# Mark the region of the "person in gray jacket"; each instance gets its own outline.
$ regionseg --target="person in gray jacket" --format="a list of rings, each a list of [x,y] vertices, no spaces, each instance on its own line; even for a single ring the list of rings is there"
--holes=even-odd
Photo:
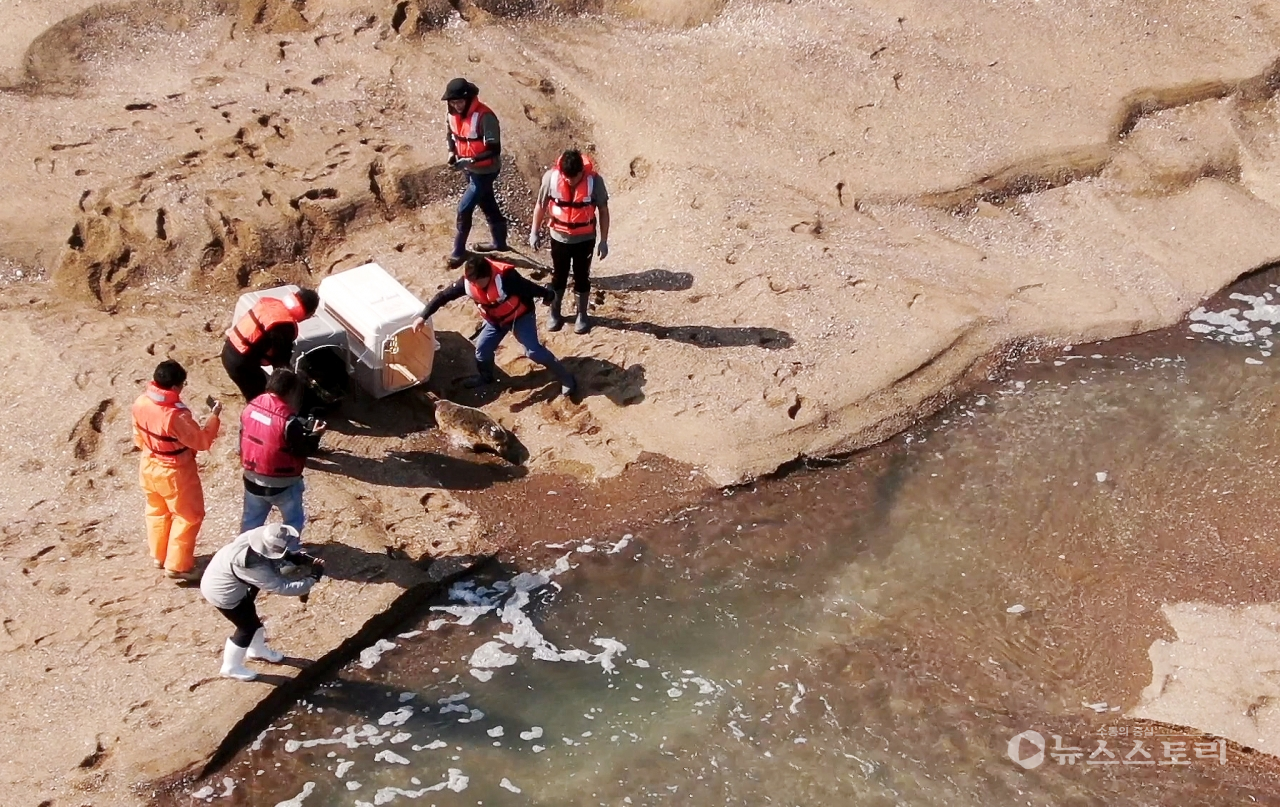
[[[201,592],[204,598],[221,612],[237,629],[225,644],[220,675],[243,681],[255,680],[257,674],[243,665],[246,658],[278,663],[284,659],[283,654],[267,646],[264,627],[257,613],[255,600],[260,590],[287,596],[306,596],[323,575],[323,561],[300,551],[299,533],[294,528],[281,524],[270,524],[244,532],[214,555],[201,580]],[[310,566],[310,575],[299,578],[287,577],[283,571],[285,563]]]

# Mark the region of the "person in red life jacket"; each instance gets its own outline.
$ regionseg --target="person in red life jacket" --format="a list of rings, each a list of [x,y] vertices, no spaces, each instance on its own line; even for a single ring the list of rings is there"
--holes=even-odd
[[[490,228],[492,242],[473,246],[473,251],[480,252],[508,251],[507,223],[496,198],[494,187],[501,165],[501,141],[499,120],[492,110],[478,99],[478,87],[463,78],[455,78],[448,83],[442,98],[448,107],[447,145],[450,153],[449,165],[464,172],[469,182],[457,208],[456,232],[453,250],[446,260],[453,269],[463,263],[467,254],[467,240],[471,231],[474,211],[479,205]]]
[[[591,330],[588,315],[591,263],[598,236],[598,255],[602,261],[609,253],[608,236],[610,224],[607,189],[603,180],[596,172],[591,160],[574,148],[563,152],[555,166],[544,174],[533,212],[529,244],[535,251],[541,246],[541,229],[545,220],[550,231],[553,272],[551,285],[557,296],[551,307],[548,330],[559,331],[564,323],[561,307],[571,268],[573,274],[577,305],[575,332],[581,334]]]
[[[250,401],[265,392],[267,379],[264,367],[285,368],[289,366],[300,323],[315,314],[320,302],[318,294],[312,289],[302,289],[281,299],[270,297],[262,298],[226,332],[226,339],[222,353],[222,363],[228,374],[244,396],[246,401]]]
[[[472,255],[465,262],[464,276],[435,295],[413,327],[418,328],[443,305],[466,296],[471,298],[485,323],[475,343],[475,355],[478,371],[476,375],[463,381],[463,386],[471,388],[491,384],[495,379],[495,354],[498,346],[507,333],[513,332],[529,358],[551,370],[561,382],[561,394],[572,395],[578,390],[575,378],[554,355],[539,341],[533,301],[540,299],[549,304],[554,300],[554,292],[521,276],[513,265],[482,256]]]
[[[167,577],[189,582],[200,579],[195,567],[195,545],[205,514],[203,490],[196,462],[196,452],[208,450],[219,433],[221,404],[214,401],[208,420],[201,426],[180,398],[188,374],[177,361],[165,360],[156,367],[152,381],[132,406],[134,442],[141,451],[140,484],[146,495],[145,517],[150,555],[156,568],[164,568]]]
[[[317,450],[326,424],[297,415],[304,392],[303,382],[293,371],[278,368],[267,383],[266,391],[248,404],[241,414],[240,456],[243,470],[244,500],[240,533],[265,525],[272,507],[279,509],[283,522],[300,534],[305,524],[303,471],[307,457]]]

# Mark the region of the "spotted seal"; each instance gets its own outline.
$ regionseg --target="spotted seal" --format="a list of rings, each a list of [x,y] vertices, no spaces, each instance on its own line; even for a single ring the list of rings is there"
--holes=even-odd
[[[480,409],[459,404],[440,397],[428,392],[427,395],[434,405],[436,423],[441,432],[447,435],[453,446],[478,452],[486,450],[512,462],[517,442],[514,435]]]

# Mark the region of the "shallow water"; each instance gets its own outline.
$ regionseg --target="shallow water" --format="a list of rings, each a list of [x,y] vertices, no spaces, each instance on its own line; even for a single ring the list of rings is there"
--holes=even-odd
[[[540,545],[520,566],[543,573],[465,580],[423,620],[307,699],[196,792],[199,802],[234,805],[904,804],[908,805],[1280,803],[1280,777],[1273,759],[1183,728],[1125,718],[1152,676],[1146,650],[1156,638],[1173,639],[1159,605],[1191,601],[1227,604],[1280,601],[1273,522],[1280,368],[1261,329],[1280,312],[1223,296],[1206,307],[1237,314],[1147,337],[1071,349],[1014,366],[1003,381],[848,465],[800,473],[716,496],[637,535],[602,535],[588,544]],[[1080,751],[1073,764],[1051,753],[1032,769],[1014,763],[1008,741],[1026,729]],[[1273,277],[1258,276],[1233,291],[1280,296]]]

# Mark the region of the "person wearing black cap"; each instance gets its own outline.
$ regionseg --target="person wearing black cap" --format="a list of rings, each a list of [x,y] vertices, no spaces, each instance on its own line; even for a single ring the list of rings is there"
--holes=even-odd
[[[451,269],[461,265],[467,254],[467,239],[471,230],[474,210],[478,205],[487,219],[493,240],[489,243],[475,245],[474,250],[478,252],[508,251],[507,236],[507,223],[495,196],[494,186],[501,164],[500,125],[496,114],[478,99],[478,87],[463,78],[455,78],[449,82],[442,98],[448,104],[448,121],[447,142],[450,153],[449,164],[456,169],[464,171],[469,183],[458,205],[455,241],[447,261]]]

